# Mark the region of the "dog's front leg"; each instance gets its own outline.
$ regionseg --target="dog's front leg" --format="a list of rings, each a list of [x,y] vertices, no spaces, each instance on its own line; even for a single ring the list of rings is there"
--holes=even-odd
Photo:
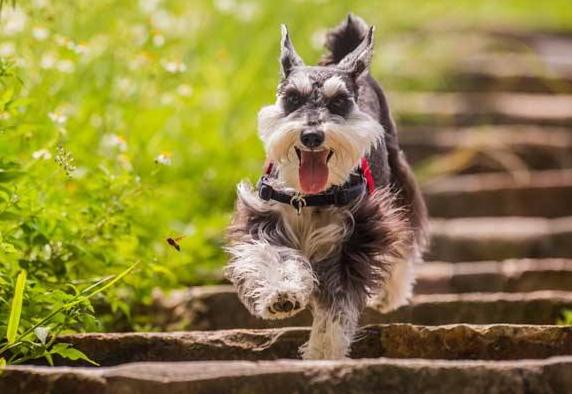
[[[313,323],[309,341],[300,348],[303,359],[341,359],[347,357],[357,328],[360,309],[348,299],[340,300],[331,305],[325,305],[317,299],[312,302]]]
[[[363,281],[354,271],[355,265],[351,261],[343,259],[338,256],[314,264],[313,267],[318,280],[318,285],[312,296],[311,307],[314,320],[309,340],[300,350],[304,359],[338,359],[347,357],[357,329],[360,314],[364,307],[367,299],[367,291]]]
[[[315,279],[309,261],[298,251],[288,247],[272,245],[268,242],[260,240],[252,240],[232,245],[228,249],[232,257],[226,271],[227,277],[236,286],[239,297],[243,303],[253,315],[266,319],[280,319],[292,316],[305,308],[314,288]]]

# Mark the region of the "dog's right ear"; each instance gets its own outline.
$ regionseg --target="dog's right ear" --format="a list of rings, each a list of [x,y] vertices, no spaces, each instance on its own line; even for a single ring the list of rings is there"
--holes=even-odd
[[[292,70],[293,67],[298,66],[303,66],[304,64],[302,60],[295,50],[290,39],[288,31],[286,25],[282,24],[281,27],[281,51],[280,60],[282,75],[283,78],[287,78]]]

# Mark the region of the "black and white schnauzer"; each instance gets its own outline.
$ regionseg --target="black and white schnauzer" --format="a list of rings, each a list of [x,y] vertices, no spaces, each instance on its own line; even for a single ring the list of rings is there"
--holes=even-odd
[[[314,316],[310,339],[300,350],[304,359],[334,359],[346,357],[356,332],[360,313],[368,303],[381,311],[389,311],[408,302],[414,282],[414,268],[426,243],[426,208],[420,192],[398,143],[395,129],[383,91],[368,71],[373,51],[374,28],[367,25],[361,18],[349,15],[347,19],[328,33],[326,46],[330,53],[316,66],[306,66],[293,47],[286,27],[282,26],[281,54],[280,59],[282,77],[278,86],[276,103],[263,108],[259,114],[259,132],[267,154],[267,170],[255,189],[245,182],[239,185],[235,217],[230,227],[228,250],[231,256],[226,273],[237,289],[240,299],[252,314],[264,319],[281,319],[289,317],[308,307]]]

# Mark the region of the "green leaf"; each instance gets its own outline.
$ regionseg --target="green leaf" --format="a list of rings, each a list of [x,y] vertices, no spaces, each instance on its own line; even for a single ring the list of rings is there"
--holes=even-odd
[[[73,348],[70,344],[66,343],[56,343],[49,352],[52,354],[56,354],[67,359],[75,361],[80,359],[86,361],[95,366],[99,366],[99,364],[92,360],[82,352],[80,350]]]
[[[24,175],[25,173],[24,171],[10,170],[0,169],[0,183],[5,182],[7,182],[15,179]]]
[[[5,358],[1,357],[0,358],[0,373],[2,372],[2,368],[3,370],[6,366],[6,362]]]
[[[20,321],[21,313],[22,312],[23,296],[25,288],[26,278],[26,271],[22,270],[19,274],[16,281],[16,285],[14,290],[14,294],[11,307],[9,319],[8,321],[6,337],[8,341],[8,344],[12,344],[16,341],[16,337]]]

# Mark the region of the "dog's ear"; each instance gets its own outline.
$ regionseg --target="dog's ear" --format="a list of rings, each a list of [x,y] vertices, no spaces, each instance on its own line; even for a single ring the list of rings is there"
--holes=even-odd
[[[283,78],[287,78],[291,71],[293,67],[298,66],[303,66],[304,64],[302,60],[295,50],[290,39],[288,31],[286,25],[282,24],[281,27],[281,51],[280,60],[282,75]]]
[[[354,79],[358,77],[369,68],[369,67],[373,53],[373,38],[375,29],[372,25],[368,30],[362,42],[351,52],[347,55],[338,63],[337,67],[343,71],[349,73]]]

